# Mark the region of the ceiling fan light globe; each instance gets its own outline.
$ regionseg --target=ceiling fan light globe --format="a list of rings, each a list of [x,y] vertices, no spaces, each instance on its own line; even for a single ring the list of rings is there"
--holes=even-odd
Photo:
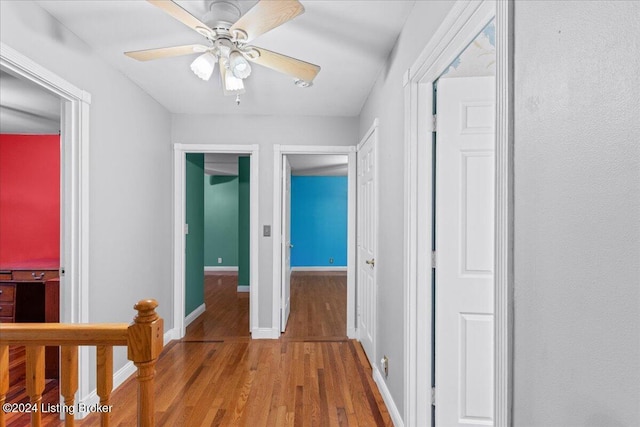
[[[236,51],[232,51],[229,56],[229,67],[232,73],[236,78],[240,79],[244,79],[248,77],[251,73],[251,66],[247,60],[240,52]]]
[[[207,52],[202,55],[198,57],[192,62],[190,67],[194,74],[203,80],[208,81],[212,74],[215,67],[216,59],[212,54]]]
[[[225,88],[227,91],[239,91],[244,90],[244,87],[243,80],[234,76],[232,73],[226,73],[225,76],[224,80]]]

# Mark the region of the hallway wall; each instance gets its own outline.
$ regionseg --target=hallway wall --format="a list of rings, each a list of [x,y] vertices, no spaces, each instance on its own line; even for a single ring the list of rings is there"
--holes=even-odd
[[[205,115],[193,115],[173,114],[171,130],[172,140],[187,144],[259,144],[260,148],[258,157],[259,179],[259,206],[258,211],[260,228],[264,225],[272,225],[274,192],[273,185],[273,144],[296,145],[331,145],[346,146],[358,144],[358,119],[354,117],[322,117],[300,116],[294,118],[279,116]],[[258,249],[260,253],[258,279],[260,284],[259,301],[259,328],[279,327],[272,324],[272,286],[273,270],[272,237],[264,237],[260,235],[258,242]]]
[[[379,204],[378,219],[379,223],[378,252],[376,259],[378,293],[377,354],[389,356],[389,375],[385,380],[400,414],[404,415],[404,288],[402,279],[404,274],[404,178],[404,98],[403,75],[416,59],[452,7],[453,2],[439,1],[417,1],[389,58],[387,64],[380,74],[360,115],[359,133],[360,139],[371,126],[375,117],[379,118],[378,172],[379,192],[383,201]]]
[[[170,114],[152,98],[102,59],[99,55],[35,3],[30,1],[0,1],[0,41],[91,94],[89,133],[90,146],[84,148],[89,150],[89,272],[88,310],[90,322],[129,322],[134,316],[133,304],[140,299],[154,297],[159,303],[158,313],[165,319],[165,328],[172,328],[172,191],[172,152],[170,148]],[[114,351],[114,370],[118,370],[127,362],[125,349],[119,348]],[[95,387],[95,370],[91,370],[91,385]]]
[[[515,11],[515,359],[514,426],[631,426],[640,424],[640,88],[637,81],[640,74],[640,3],[636,2],[517,2]]]

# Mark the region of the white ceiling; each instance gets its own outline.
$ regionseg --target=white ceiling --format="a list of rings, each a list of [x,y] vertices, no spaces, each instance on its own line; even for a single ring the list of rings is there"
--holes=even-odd
[[[293,175],[320,176],[347,176],[348,156],[342,155],[300,154],[302,155],[288,155]],[[204,156],[204,165],[205,173],[212,175],[238,175],[238,160],[239,154],[222,154],[206,153]]]
[[[206,83],[191,73],[189,66],[195,55],[140,62],[125,56],[123,52],[128,51],[206,42],[203,37],[146,1],[86,0],[65,1],[43,0],[37,2],[64,25],[94,48],[105,60],[122,72],[173,113],[196,114],[256,114],[346,116],[357,116],[361,109],[398,36],[415,1],[387,0],[301,0],[307,12],[258,38],[251,44],[320,65],[322,69],[316,78],[313,87],[304,89],[294,86],[292,78],[255,64],[251,75],[245,82],[247,93],[241,96],[241,105],[236,107],[234,97],[223,97],[215,75]],[[207,8],[205,0],[176,1],[195,16],[201,19]],[[239,1],[243,12],[252,7],[256,1]]]
[[[60,121],[61,103],[59,98],[43,89],[35,84],[17,77],[0,69],[0,133],[21,134],[57,134],[60,129]]]

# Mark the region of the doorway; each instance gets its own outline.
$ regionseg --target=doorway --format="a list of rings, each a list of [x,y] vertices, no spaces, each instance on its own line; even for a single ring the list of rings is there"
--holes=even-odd
[[[185,318],[185,304],[186,300],[185,287],[186,259],[187,227],[186,190],[187,154],[213,154],[228,155],[237,154],[248,157],[249,169],[249,227],[242,227],[249,234],[249,278],[249,326],[253,338],[262,338],[262,332],[258,327],[258,302],[257,298],[259,286],[258,279],[258,249],[257,245],[258,233],[258,165],[257,156],[259,148],[257,145],[233,145],[195,144],[191,145],[175,144],[174,169],[174,328],[171,332],[172,339],[184,338],[187,320],[193,320]],[[204,275],[204,260],[198,268],[200,274]],[[204,162],[202,172],[199,176],[201,185],[204,181]],[[203,303],[201,311],[205,311]]]
[[[407,141],[406,164],[406,204],[408,208],[406,222],[407,259],[405,266],[407,281],[405,325],[407,335],[405,357],[407,371],[405,389],[405,422],[412,425],[432,425],[434,418],[428,402],[435,400],[437,409],[438,393],[431,388],[435,373],[431,372],[433,320],[431,316],[434,302],[432,293],[433,277],[432,263],[423,262],[433,258],[431,242],[433,238],[433,201],[435,185],[431,172],[435,154],[432,149],[432,139],[437,120],[424,112],[431,112],[434,104],[433,84],[495,16],[496,22],[495,35],[496,49],[495,166],[494,242],[495,248],[493,291],[494,312],[493,343],[493,376],[494,391],[492,395],[493,423],[497,426],[509,426],[511,391],[511,351],[512,309],[510,280],[513,262],[511,221],[512,217],[512,143],[510,131],[513,118],[512,90],[513,2],[498,2],[486,0],[478,3],[457,4],[451,11],[440,28],[410,69],[405,78],[405,98],[408,109],[406,128]]]
[[[90,94],[78,88],[11,48],[0,42],[0,69],[35,85],[41,90],[60,100],[60,211],[60,301],[59,318],[62,323],[84,323],[89,321],[88,310],[88,297],[89,263],[88,244],[89,218],[88,205],[89,187],[88,183],[89,175],[89,108],[91,101]],[[79,355],[79,379],[78,402],[85,402],[89,397],[89,348],[82,348]]]
[[[186,220],[189,228],[186,235],[185,286],[186,340],[192,341],[211,340],[223,337],[249,337],[250,244],[250,157],[233,153],[187,153],[186,176]]]
[[[274,332],[280,335],[286,324],[286,319],[284,315],[287,301],[290,295],[287,281],[290,271],[285,263],[287,250],[291,249],[289,245],[293,243],[295,251],[295,243],[283,238],[285,229],[283,225],[287,215],[286,198],[287,157],[300,156],[309,159],[313,156],[346,156],[347,192],[347,245],[346,264],[347,276],[346,328],[345,335],[350,338],[356,338],[357,325],[355,319],[355,299],[356,295],[355,286],[355,153],[355,146],[292,146],[274,145],[274,191],[273,252],[274,256],[273,269],[273,283],[281,286],[274,286],[273,301],[273,318]]]
[[[348,206],[348,155],[298,154],[284,154],[283,158],[281,251],[282,257],[282,291],[281,330],[283,338],[346,339],[346,325]]]

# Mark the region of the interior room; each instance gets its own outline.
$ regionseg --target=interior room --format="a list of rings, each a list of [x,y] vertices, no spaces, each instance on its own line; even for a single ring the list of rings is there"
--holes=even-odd
[[[111,425],[162,425],[541,426],[634,426],[640,424],[640,146],[638,60],[640,1],[396,0],[234,0],[114,1],[2,0],[0,4],[0,398],[0,425],[63,425],[66,417],[92,426],[109,417]],[[490,71],[474,89],[452,89],[461,97],[441,96],[463,81],[465,63]],[[313,286],[335,288],[338,296],[326,302],[320,292],[305,296],[304,311],[296,307],[296,297]],[[22,412],[25,403],[62,403],[56,411]],[[52,154],[44,160],[45,148],[23,152],[44,134]],[[316,190],[330,188],[341,194],[319,205]],[[338,217],[342,220],[318,231],[319,238],[303,233]],[[223,203],[238,207],[206,224],[211,212],[221,214]],[[208,317],[211,309],[221,302],[228,315]],[[40,192],[26,191],[27,182],[48,187]],[[313,165],[327,155],[340,162]],[[241,211],[240,196],[248,198],[248,211]],[[224,298],[206,291],[225,287]],[[461,281],[472,285],[447,294]],[[341,327],[322,326],[321,317]],[[336,175],[314,176],[319,170]]]

